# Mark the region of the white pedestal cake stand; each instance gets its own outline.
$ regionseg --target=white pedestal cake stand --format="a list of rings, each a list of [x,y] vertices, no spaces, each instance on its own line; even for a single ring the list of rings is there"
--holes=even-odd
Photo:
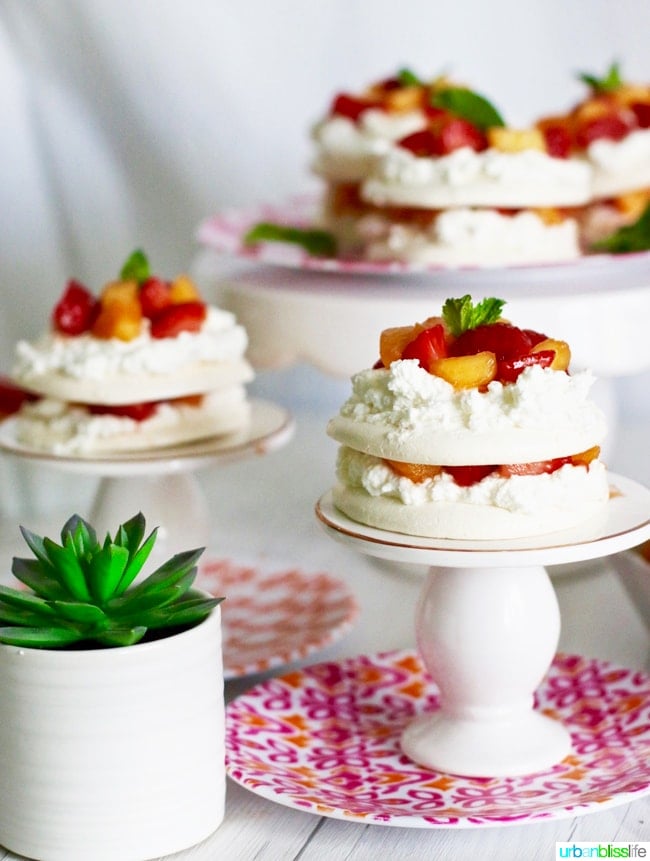
[[[113,531],[120,523],[142,510],[150,524],[159,526],[155,551],[157,555],[167,555],[189,547],[206,546],[211,533],[208,506],[195,473],[199,468],[255,455],[263,455],[283,445],[291,438],[294,428],[293,419],[284,408],[263,400],[252,400],[251,424],[244,430],[179,446],[110,456],[72,456],[56,455],[27,447],[16,441],[14,419],[7,419],[0,426],[0,449],[11,455],[73,473],[101,476],[89,518],[100,534],[108,530]]]
[[[561,761],[572,750],[569,733],[554,717],[539,713],[534,706],[534,693],[548,670],[556,650],[560,631],[560,614],[554,590],[544,566],[597,558],[627,549],[650,537],[650,491],[629,479],[611,475],[612,495],[601,522],[536,538],[501,541],[458,541],[417,538],[357,524],[335,508],[330,493],[321,498],[315,511],[330,535],[359,551],[388,560],[429,566],[418,602],[415,622],[418,647],[425,665],[440,692],[440,709],[413,721],[403,733],[401,741],[403,752],[416,762],[437,771],[473,777],[506,777],[542,771]]]

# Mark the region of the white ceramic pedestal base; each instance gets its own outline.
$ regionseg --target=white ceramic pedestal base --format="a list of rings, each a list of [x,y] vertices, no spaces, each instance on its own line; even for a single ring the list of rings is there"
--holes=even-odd
[[[542,536],[498,541],[466,541],[420,538],[370,527],[352,521],[334,506],[331,491],[319,500],[315,513],[330,534],[342,543],[373,556],[392,561],[430,566],[419,600],[416,615],[416,636],[422,660],[439,690],[439,708],[414,720],[403,733],[401,741],[404,753],[419,764],[434,770],[470,777],[507,777],[547,770],[571,752],[570,735],[561,724],[534,709],[534,693],[551,665],[559,638],[560,616],[556,596],[544,566],[597,558],[635,546],[650,537],[650,491],[627,478],[610,474],[611,498],[601,521]]]
[[[470,776],[487,777],[522,774],[543,770],[562,760],[571,749],[569,733],[557,722],[533,711],[535,690],[541,682],[555,654],[560,631],[559,606],[550,580],[543,566],[517,568],[431,567],[416,610],[416,636],[419,650],[426,667],[440,691],[440,711],[412,722],[402,736],[402,749],[412,759],[435,770]]]

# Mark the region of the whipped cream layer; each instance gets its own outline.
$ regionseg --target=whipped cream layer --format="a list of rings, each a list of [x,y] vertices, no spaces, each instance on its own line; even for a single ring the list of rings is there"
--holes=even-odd
[[[177,397],[210,391],[223,385],[244,382],[253,378],[252,370],[243,358],[248,343],[245,329],[236,323],[234,314],[210,306],[205,322],[199,332],[182,332],[173,338],[152,338],[149,332],[149,320],[143,319],[140,334],[132,340],[100,339],[88,334],[70,337],[49,331],[36,342],[19,341],[16,348],[16,361],[12,373],[13,379],[20,385],[39,394],[62,400],[115,405]]]
[[[362,197],[377,206],[395,205],[434,209],[463,206],[514,208],[568,206],[581,205],[589,200],[591,193],[591,173],[589,165],[577,159],[558,159],[534,149],[509,154],[492,148],[479,153],[465,146],[442,157],[419,157],[402,147],[392,146],[376,164],[373,173],[362,185]]]
[[[366,369],[352,377],[352,394],[328,425],[327,433],[343,445],[377,457],[413,463],[456,465],[527,463],[576,454],[602,442],[606,434],[606,422],[603,413],[588,397],[595,379],[588,370],[572,375],[535,366],[525,370],[514,384],[491,383],[484,392],[474,389],[456,389],[444,380],[425,371],[416,360],[401,360],[392,363],[389,369]]]
[[[16,416],[16,438],[18,442],[30,448],[49,452],[58,456],[109,454],[155,449],[182,444],[236,431],[247,426],[250,419],[250,408],[244,387],[235,386],[203,396],[200,405],[165,403],[159,405],[154,415],[142,421],[114,415],[94,415],[82,407],[50,399],[45,399],[24,405]]]
[[[312,138],[316,145],[317,151],[312,167],[315,173],[332,182],[357,182],[366,178],[373,167],[377,158],[385,153],[392,143],[426,126],[427,118],[423,112],[391,113],[377,109],[368,109],[362,113],[357,121],[338,115],[327,118],[316,125],[312,131]]]
[[[607,475],[602,463],[595,461],[589,467],[566,465],[551,474],[504,477],[490,475],[470,487],[459,487],[449,475],[444,473],[417,483],[395,473],[379,458],[344,447],[340,449],[337,464],[338,483],[333,490],[333,501],[338,508],[355,521],[401,533],[436,538],[488,540],[523,537],[567,529],[603,514],[609,495]]]
[[[650,186],[650,129],[641,129],[632,132],[622,140],[618,141],[603,139],[593,142],[586,151],[586,157],[593,173],[592,188],[594,197],[599,198],[615,197],[621,194]]]
[[[509,217],[494,210],[476,210],[462,207],[441,212],[427,229],[406,223],[393,223],[377,215],[366,216],[359,221],[358,234],[366,239],[362,256],[370,260],[395,260],[414,263],[452,265],[474,265],[495,266],[576,259],[580,254],[578,227],[576,220],[568,219],[561,223],[549,225],[533,212],[523,211]]]

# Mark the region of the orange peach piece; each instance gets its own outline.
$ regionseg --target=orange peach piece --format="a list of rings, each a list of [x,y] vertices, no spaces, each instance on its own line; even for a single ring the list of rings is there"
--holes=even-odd
[[[484,351],[472,355],[443,358],[434,360],[428,369],[431,373],[444,379],[458,389],[485,387],[496,378],[497,370],[497,362],[495,354],[490,351]]]
[[[173,304],[181,304],[179,303],[202,301],[197,287],[193,280],[187,275],[181,274],[172,281],[170,287],[170,296]]]
[[[437,465],[421,464],[415,464],[404,462],[390,460],[386,459],[385,461],[393,471],[399,475],[407,478],[415,483],[420,483],[429,478],[433,478],[442,472],[442,467]]]
[[[571,456],[572,465],[581,465],[588,466],[590,463],[598,458],[600,454],[600,446],[594,446],[586,450]]]
[[[553,351],[555,354],[553,361],[549,367],[553,370],[562,371],[566,371],[569,366],[571,358],[570,346],[564,341],[553,339],[545,339],[534,346],[530,352],[534,353],[542,351]]]
[[[123,305],[139,304],[138,299],[138,283],[134,280],[129,280],[125,281],[116,281],[107,283],[101,293],[100,300],[102,307],[116,304]]]
[[[401,359],[405,348],[420,332],[439,324],[443,323],[442,317],[436,316],[425,319],[425,321],[408,326],[392,327],[383,330],[380,335],[379,347],[381,360],[384,367],[389,367],[392,362]]]
[[[124,341],[131,341],[140,334],[141,328],[142,315],[139,303],[132,305],[125,303],[114,302],[101,308],[100,312],[92,327],[91,331],[94,336],[101,339],[109,339],[114,338]]]
[[[525,129],[515,129],[500,127],[494,127],[487,130],[487,138],[489,146],[500,151],[508,153],[519,152],[532,149],[536,150],[545,151],[546,147],[545,139],[543,134],[540,130],[535,128]]]

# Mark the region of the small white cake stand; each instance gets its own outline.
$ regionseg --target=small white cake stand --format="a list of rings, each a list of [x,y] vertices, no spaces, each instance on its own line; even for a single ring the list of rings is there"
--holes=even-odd
[[[0,424],[0,448],[8,454],[74,473],[101,476],[89,518],[99,533],[115,529],[117,525],[142,510],[150,524],[159,526],[155,551],[157,556],[168,555],[190,547],[206,546],[211,532],[209,510],[201,487],[194,473],[199,468],[255,455],[263,455],[287,443],[294,431],[294,420],[283,407],[261,400],[251,400],[251,423],[243,430],[179,446],[110,456],[63,456],[41,451],[25,446],[16,440],[15,419],[9,418]]]
[[[544,566],[597,558],[627,549],[650,537],[650,491],[627,478],[611,475],[612,494],[601,522],[534,538],[503,541],[460,541],[424,539],[368,527],[350,520],[333,505],[331,492],[321,498],[315,512],[330,535],[359,551],[388,560],[429,566],[418,602],[415,623],[417,644],[425,665],[440,692],[440,709],[415,720],[405,729],[401,740],[403,752],[417,763],[438,771],[473,777],[505,777],[542,771],[561,761],[572,750],[569,732],[551,715],[540,714],[534,707],[534,694],[552,662],[560,635],[560,612],[553,587]]]

